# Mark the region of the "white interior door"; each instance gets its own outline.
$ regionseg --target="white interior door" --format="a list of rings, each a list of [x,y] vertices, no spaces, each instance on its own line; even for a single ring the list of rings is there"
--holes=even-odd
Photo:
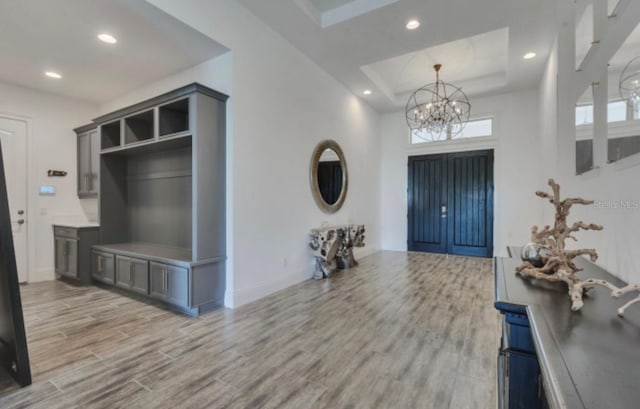
[[[23,121],[0,117],[0,139],[2,150],[9,201],[10,215],[19,280],[25,283],[28,279],[28,271],[27,256],[28,252],[27,227],[27,143],[26,133],[27,127]]]

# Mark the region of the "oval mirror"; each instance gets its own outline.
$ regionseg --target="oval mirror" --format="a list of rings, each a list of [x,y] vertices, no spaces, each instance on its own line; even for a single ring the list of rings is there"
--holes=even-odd
[[[347,166],[344,155],[339,145],[334,140],[326,140],[319,143],[316,147],[311,158],[310,177],[310,183],[314,199],[319,207],[326,213],[335,213],[340,209],[346,197],[348,184]]]

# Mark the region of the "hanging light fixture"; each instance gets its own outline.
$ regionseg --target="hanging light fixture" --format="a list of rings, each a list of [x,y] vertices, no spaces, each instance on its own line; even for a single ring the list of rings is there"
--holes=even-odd
[[[460,88],[440,80],[439,75],[442,64],[435,64],[434,68],[436,72],[436,82],[427,85],[415,91],[410,97],[406,106],[406,118],[408,126],[416,136],[426,141],[436,141],[449,140],[460,134],[468,121],[471,107],[467,97]]]
[[[638,56],[629,61],[623,70],[620,77],[619,84],[619,90],[621,98],[626,101],[629,106],[633,109],[636,116],[640,113],[640,56]]]

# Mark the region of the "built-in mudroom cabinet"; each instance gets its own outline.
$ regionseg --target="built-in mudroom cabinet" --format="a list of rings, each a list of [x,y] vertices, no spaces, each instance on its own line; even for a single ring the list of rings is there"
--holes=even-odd
[[[225,107],[228,96],[198,84],[192,84],[155,98],[95,119],[99,135],[100,153],[99,217],[100,221],[99,244],[93,246],[91,253],[91,274],[94,282],[122,291],[127,294],[152,299],[194,316],[222,304],[225,288],[225,262],[226,256],[225,233]]]

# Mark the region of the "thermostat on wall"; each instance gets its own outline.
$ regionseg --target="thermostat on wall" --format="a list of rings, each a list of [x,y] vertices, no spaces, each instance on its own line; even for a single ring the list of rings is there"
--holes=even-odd
[[[55,195],[56,191],[55,186],[49,185],[40,185],[39,190],[39,195]]]

